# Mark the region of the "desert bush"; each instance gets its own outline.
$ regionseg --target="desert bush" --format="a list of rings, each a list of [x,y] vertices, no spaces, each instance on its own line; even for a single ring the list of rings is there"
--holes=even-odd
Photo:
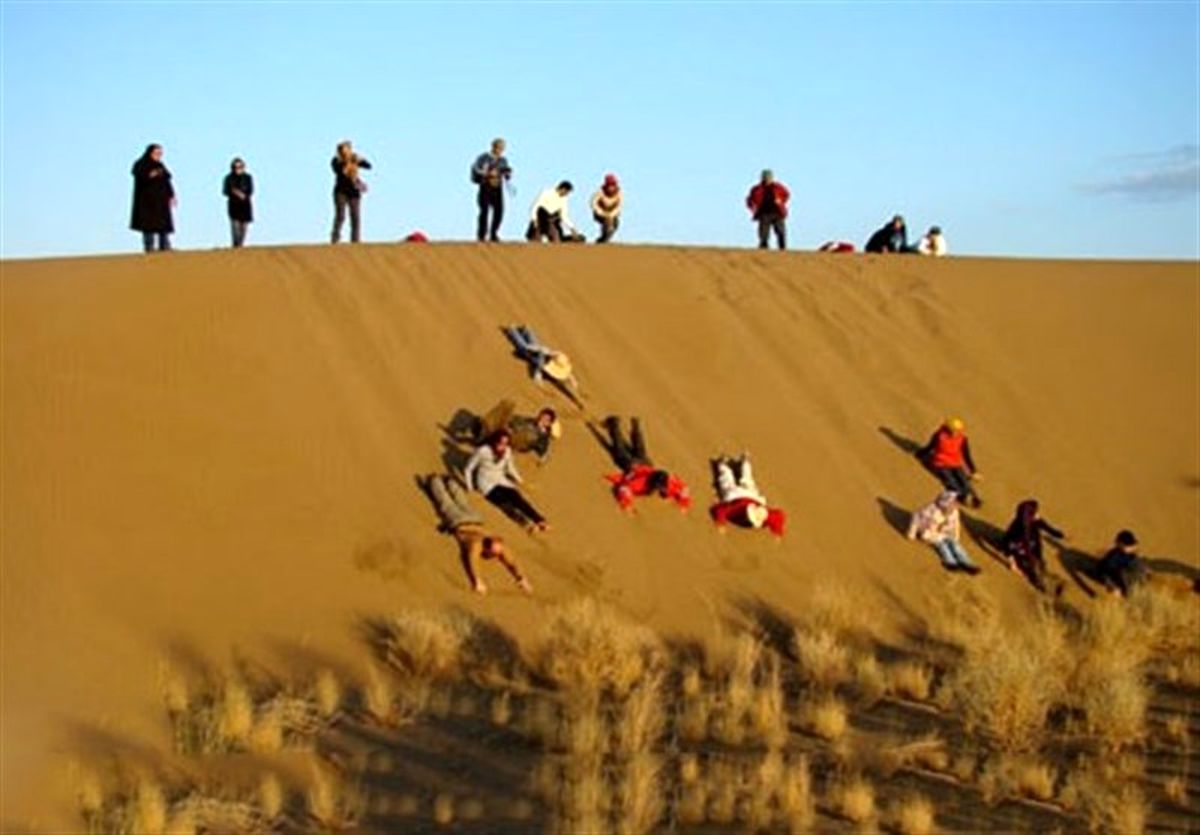
[[[325,769],[314,766],[306,794],[307,811],[311,818],[324,828],[331,830],[351,829],[356,825],[362,806],[362,799],[356,790],[341,783]]]
[[[326,719],[332,718],[340,708],[342,703],[342,690],[340,682],[334,673],[327,669],[323,669],[318,674],[313,684],[312,691],[312,698],[321,716]]]
[[[845,585],[833,581],[823,580],[816,584],[805,612],[805,621],[815,631],[824,631],[843,638],[849,638],[866,632],[867,620],[861,598],[852,593]]]
[[[1176,775],[1167,779],[1164,783],[1163,788],[1163,793],[1166,800],[1179,809],[1185,809],[1189,806],[1188,801],[1187,783],[1183,776]]]
[[[735,762],[724,758],[712,758],[705,775],[708,801],[707,820],[712,823],[727,825],[735,820],[743,777]]]
[[[627,622],[610,609],[589,597],[556,608],[549,617],[538,654],[538,661],[541,672],[562,690],[592,690],[609,692],[619,697],[623,696],[648,673],[661,668],[663,656],[657,635],[648,628]]]
[[[615,793],[616,831],[626,835],[640,835],[654,831],[661,817],[663,809],[662,790],[660,780],[661,762],[657,756],[648,752],[635,753],[624,764],[619,775]]]
[[[930,695],[933,676],[933,672],[928,665],[911,661],[905,661],[890,667],[887,672],[887,686],[888,692],[895,696],[920,702],[926,701]]]
[[[931,835],[935,830],[935,813],[933,805],[927,798],[919,795],[914,795],[897,804],[894,813],[893,826],[900,835]]]
[[[873,705],[887,693],[888,682],[883,668],[873,654],[868,651],[855,655],[852,662],[854,690],[861,702],[868,706]]]
[[[825,740],[833,742],[842,739],[848,726],[847,708],[844,702],[836,696],[827,696],[802,708],[801,717],[803,725],[812,733]]]
[[[850,674],[850,651],[839,636],[831,630],[825,629],[812,630],[805,628],[797,629],[793,639],[793,650],[798,660],[799,671],[804,680],[818,687],[830,689],[849,680]]]
[[[806,756],[801,755],[793,758],[785,765],[777,795],[777,805],[790,833],[797,835],[811,831],[816,815],[816,809],[809,762]]]
[[[1021,797],[1041,801],[1049,801],[1054,797],[1057,772],[1053,766],[1030,755],[1018,755],[1004,754],[987,762],[980,777],[979,786],[986,802],[990,804],[1011,797]]]
[[[134,797],[130,831],[131,835],[159,835],[164,832],[167,824],[169,807],[162,787],[156,782],[148,778],[144,778],[138,783]]]
[[[663,683],[661,673],[651,673],[633,688],[622,702],[617,705],[614,748],[617,754],[628,757],[655,746],[661,736],[665,722],[663,707]]]
[[[856,824],[866,824],[875,818],[875,790],[871,783],[862,776],[857,775],[834,784],[830,792],[830,806],[836,814]]]
[[[278,777],[273,774],[267,774],[261,779],[258,789],[258,805],[265,818],[269,821],[274,821],[282,813],[285,801],[285,795],[283,787]]]
[[[471,624],[465,617],[452,613],[434,613],[419,611],[407,611],[393,617],[387,624],[384,642],[385,657],[392,666],[413,677],[432,680],[450,679],[460,672],[463,649],[471,633]]]
[[[750,726],[761,742],[769,748],[776,748],[783,745],[787,738],[787,718],[785,712],[784,696],[777,657],[772,654],[767,670],[755,687],[749,711]]]

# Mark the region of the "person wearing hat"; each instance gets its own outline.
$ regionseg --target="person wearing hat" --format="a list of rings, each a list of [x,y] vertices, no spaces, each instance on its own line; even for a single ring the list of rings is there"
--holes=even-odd
[[[719,501],[710,507],[710,515],[719,530],[723,531],[728,524],[757,529],[765,527],[778,537],[782,537],[786,523],[786,514],[781,509],[769,507],[766,499],[756,484],[748,455],[743,452],[742,457],[735,459],[724,455],[714,461],[717,488]]]
[[[965,432],[965,424],[961,418],[950,417],[935,431],[926,445],[914,454],[943,484],[946,488],[955,492],[961,502],[967,503],[974,508],[981,506],[982,501],[971,484],[972,480],[981,479],[972,457],[969,441]]]
[[[532,594],[532,585],[521,571],[512,552],[508,549],[501,537],[492,534],[484,529],[482,519],[471,507],[458,482],[450,477],[434,474],[426,477],[422,481],[443,521],[443,526],[455,539],[459,546],[462,565],[473,590],[480,595],[486,594],[488,588],[479,575],[479,562],[495,559],[509,572],[521,590],[527,594]]]
[[[486,438],[501,429],[506,429],[510,432],[512,449],[518,453],[532,452],[536,455],[539,464],[544,464],[548,457],[551,445],[556,440],[561,439],[562,429],[555,410],[549,407],[544,407],[534,416],[519,415],[515,413],[515,403],[511,400],[503,400],[480,419],[478,433],[480,438]]]
[[[921,239],[918,245],[917,250],[919,254],[936,257],[941,257],[947,255],[948,249],[941,227],[935,225],[930,227],[928,231]]]
[[[961,529],[957,495],[953,490],[945,490],[934,501],[916,511],[912,516],[906,535],[909,540],[920,540],[932,546],[946,569],[963,571],[971,575],[978,574],[980,570],[971,560],[960,541]]]
[[[1100,583],[1112,594],[1127,597],[1132,587],[1144,578],[1145,572],[1136,550],[1139,541],[1131,530],[1125,529],[1116,534],[1113,546],[1096,565],[1093,571],[1093,579]]]
[[[531,207],[530,221],[526,236],[530,242],[546,240],[557,243],[567,240],[577,241],[583,239],[569,216],[568,199],[573,190],[573,184],[567,180],[562,180],[557,186],[543,190]]]
[[[600,226],[600,234],[596,242],[600,244],[608,242],[619,227],[619,220],[622,204],[622,193],[617,178],[614,174],[610,173],[605,176],[602,186],[594,193],[591,203],[594,218]]]
[[[479,210],[477,225],[477,241],[482,242],[486,239],[496,243],[499,239],[498,232],[503,218],[504,208],[504,184],[511,179],[512,170],[504,154],[506,144],[504,139],[497,137],[492,141],[490,151],[482,153],[475,161],[471,170],[471,179],[478,187],[477,203]]]
[[[1042,540],[1043,532],[1059,540],[1066,535],[1039,516],[1039,503],[1033,499],[1026,499],[1017,506],[1014,518],[1008,527],[1000,543],[1000,549],[1005,556],[1011,569],[1025,576],[1034,587],[1042,592],[1046,591],[1045,579],[1047,570],[1043,555]]]
[[[864,247],[864,251],[870,253],[902,253],[911,251],[908,244],[906,225],[902,215],[896,214],[889,222],[873,233]]]
[[[468,486],[481,494],[487,500],[520,525],[532,531],[545,532],[549,527],[545,519],[517,489],[523,480],[516,468],[511,446],[512,435],[507,428],[496,431],[482,444],[478,447],[465,466],[463,476]]]
[[[639,419],[635,417],[631,419],[631,431],[628,441],[623,434],[617,416],[609,416],[603,421],[610,438],[608,448],[621,471],[604,477],[612,484],[614,497],[622,510],[632,511],[635,498],[655,495],[675,501],[683,512],[691,506],[691,498],[687,486],[681,479],[665,470],[656,468],[646,452],[645,442]]]
[[[504,326],[503,331],[514,347],[518,355],[529,364],[533,379],[540,383],[544,375],[564,387],[566,391],[577,398],[579,386],[570,359],[565,353],[548,347],[542,344],[530,327],[524,325]]]
[[[761,174],[760,182],[752,187],[746,199],[746,204],[758,226],[759,249],[768,249],[770,232],[774,230],[777,246],[781,250],[786,249],[786,221],[790,191],[781,183],[776,181],[771,169],[764,169]]]

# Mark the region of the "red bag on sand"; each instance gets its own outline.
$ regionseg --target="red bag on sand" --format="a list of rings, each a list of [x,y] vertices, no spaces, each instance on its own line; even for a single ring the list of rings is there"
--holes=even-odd
[[[819,251],[823,252],[844,253],[851,253],[855,252],[855,248],[854,244],[846,241],[828,241],[820,246]]]
[[[415,243],[427,243],[429,238],[420,230],[414,231],[404,238],[404,242]]]

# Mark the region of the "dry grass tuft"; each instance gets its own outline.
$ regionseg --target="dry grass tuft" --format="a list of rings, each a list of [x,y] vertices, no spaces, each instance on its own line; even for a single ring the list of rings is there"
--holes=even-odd
[[[314,767],[306,795],[307,810],[312,819],[325,828],[331,830],[351,829],[356,825],[360,810],[361,800],[355,791],[341,784],[325,769]]]
[[[373,665],[368,665],[365,682],[362,688],[362,704],[368,716],[378,723],[386,725],[393,723],[396,719],[396,697],[394,689],[389,679],[377,668]]]
[[[816,806],[813,792],[811,772],[807,757],[800,755],[786,763],[776,795],[777,805],[790,833],[797,835],[811,831],[816,815]]]
[[[874,820],[876,814],[874,786],[862,776],[855,776],[835,785],[831,790],[830,805],[836,814],[856,824],[864,824]]]
[[[847,586],[831,581],[824,580],[818,582],[814,590],[806,611],[806,622],[812,625],[814,631],[826,631],[839,636],[853,636],[867,631],[861,596],[853,594]]]
[[[617,823],[615,830],[625,835],[639,835],[655,831],[663,812],[662,790],[660,781],[661,763],[656,755],[646,752],[640,752],[632,756],[625,764],[619,776],[615,794],[616,819]]]
[[[928,665],[910,661],[905,661],[890,667],[887,672],[887,691],[891,694],[902,698],[924,703],[930,696],[933,677],[933,672]]]
[[[660,673],[651,673],[633,688],[619,706],[614,729],[614,752],[621,756],[630,757],[655,747],[662,733],[665,722],[663,707],[663,681]]]
[[[540,670],[562,690],[591,690],[609,692],[619,697],[624,696],[650,672],[661,667],[663,656],[658,636],[648,628],[627,622],[611,609],[588,597],[556,608],[550,616],[538,654]]]
[[[930,800],[920,795],[915,795],[901,802],[896,808],[894,814],[893,826],[900,835],[931,835],[935,830],[935,812],[934,807]]]
[[[827,696],[803,709],[802,716],[802,721],[805,727],[811,732],[822,739],[832,742],[839,740],[843,737],[848,726],[848,718],[846,705],[841,699],[835,696]]]
[[[133,812],[130,828],[131,835],[161,835],[166,828],[168,819],[168,805],[162,787],[150,778],[143,778],[137,785],[133,802]]]
[[[1189,806],[1188,802],[1187,781],[1181,776],[1174,776],[1169,778],[1164,782],[1163,791],[1166,800],[1174,806],[1180,809],[1185,809]]]
[[[260,781],[258,789],[258,805],[265,818],[269,821],[273,821],[281,815],[285,804],[285,795],[283,787],[277,776],[273,774],[268,774]]]
[[[253,700],[247,687],[243,682],[235,678],[230,678],[224,683],[217,713],[217,726],[220,739],[231,749],[244,748],[254,727],[255,714]]]
[[[1168,717],[1164,724],[1164,730],[1168,739],[1177,742],[1186,747],[1189,741],[1189,732],[1187,720],[1183,715],[1173,715]]]
[[[451,795],[444,793],[439,793],[433,801],[432,816],[435,823],[441,826],[447,826],[454,822],[455,816],[455,808],[454,799]]]
[[[793,650],[797,657],[800,671],[805,680],[818,687],[830,689],[849,680],[850,676],[850,651],[837,634],[827,629],[808,630],[803,628],[797,630],[793,638]]]
[[[430,680],[450,679],[460,671],[463,651],[471,632],[471,624],[465,617],[451,613],[434,613],[418,611],[407,611],[393,617],[388,624],[385,642],[385,656],[388,663],[412,677]]]
[[[888,689],[888,679],[882,666],[872,652],[858,653],[852,661],[852,668],[854,688],[857,695],[865,706],[872,706],[884,696]]]
[[[321,716],[328,719],[334,716],[342,706],[342,687],[336,675],[328,669],[324,669],[319,672],[313,685],[313,699]]]

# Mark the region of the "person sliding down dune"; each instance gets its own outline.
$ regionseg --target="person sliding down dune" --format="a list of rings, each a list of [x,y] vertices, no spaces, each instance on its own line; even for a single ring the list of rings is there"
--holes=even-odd
[[[723,530],[727,524],[751,528],[765,527],[777,536],[783,536],[787,516],[781,509],[769,507],[766,499],[756,485],[748,455],[744,452],[738,460],[723,455],[714,462],[719,501],[710,508],[710,514],[719,529]]]
[[[534,416],[516,414],[514,401],[506,399],[500,402],[479,419],[476,429],[476,441],[480,442],[502,429],[507,429],[512,436],[511,447],[517,453],[535,453],[539,465],[544,464],[548,458],[552,444],[562,436],[562,427],[555,410],[545,406]]]
[[[622,472],[607,475],[606,479],[613,485],[613,494],[622,510],[631,511],[635,498],[656,495],[674,500],[683,512],[690,507],[691,499],[687,486],[681,479],[665,470],[656,468],[646,452],[644,437],[637,417],[632,418],[630,439],[626,440],[622,432],[619,419],[615,416],[609,416],[603,421],[610,437],[609,450]]]
[[[532,329],[524,325],[504,326],[503,331],[512,344],[517,355],[528,363],[533,379],[539,383],[546,376],[580,407],[580,386],[569,358],[564,352],[553,349],[541,343]]]
[[[547,531],[549,527],[545,519],[516,488],[522,481],[516,468],[511,447],[511,435],[506,428],[493,433],[486,443],[479,446],[469,460],[464,470],[465,482],[517,523],[530,530]]]
[[[955,492],[960,502],[969,503],[971,507],[977,508],[983,504],[970,481],[981,478],[971,455],[970,444],[965,432],[965,424],[960,418],[952,417],[946,419],[941,427],[934,432],[927,444],[915,453],[916,457],[941,481],[946,488]]]
[[[443,526],[458,542],[462,564],[473,590],[479,594],[486,594],[487,587],[478,574],[479,561],[495,559],[507,569],[521,590],[528,594],[532,593],[532,585],[523,575],[515,559],[500,537],[489,533],[482,527],[482,520],[471,507],[458,482],[452,478],[434,474],[425,477],[422,481],[443,521]]]
[[[977,574],[980,570],[971,560],[960,542],[960,516],[957,504],[957,496],[952,490],[945,490],[931,503],[921,508],[913,514],[906,536],[911,540],[920,540],[932,546],[947,569],[964,571],[970,574]]]
[[[1047,569],[1043,556],[1042,539],[1043,531],[1056,539],[1063,539],[1065,534],[1044,520],[1039,515],[1039,503],[1029,498],[1018,505],[1014,517],[1001,541],[1001,550],[1007,559],[1010,568],[1024,575],[1035,588],[1043,592],[1047,590],[1045,580]],[[1061,594],[1061,585],[1055,591]]]

